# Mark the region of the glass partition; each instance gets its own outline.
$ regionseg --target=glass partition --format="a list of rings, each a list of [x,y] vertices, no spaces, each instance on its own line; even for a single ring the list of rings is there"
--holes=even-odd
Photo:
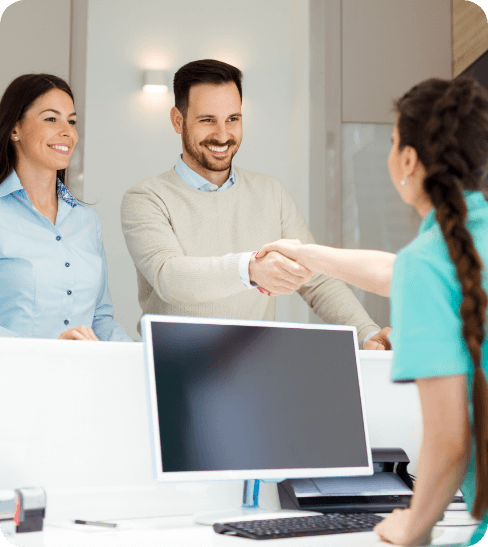
[[[374,249],[396,253],[416,236],[420,222],[420,218],[414,209],[403,202],[391,182],[387,163],[391,145],[392,124],[379,124],[347,123],[342,126],[342,248],[351,248]],[[390,325],[388,299],[380,296],[357,289],[353,289],[361,303],[375,321],[382,327]]]

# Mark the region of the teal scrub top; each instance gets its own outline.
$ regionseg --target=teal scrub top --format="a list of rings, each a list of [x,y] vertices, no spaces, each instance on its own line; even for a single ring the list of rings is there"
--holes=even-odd
[[[466,345],[462,337],[462,322],[459,311],[462,300],[461,287],[445,241],[432,209],[422,221],[417,238],[399,252],[394,266],[391,290],[391,325],[393,330],[390,336],[394,352],[392,371],[392,381],[412,381],[418,378],[436,377],[466,374],[468,389],[468,410],[471,423],[473,423],[472,393],[473,365]],[[481,192],[464,192],[469,214],[466,225],[472,236],[477,250],[486,268],[488,264],[488,204]],[[461,489],[471,511],[476,489],[475,446],[473,438],[470,465]],[[485,517],[468,545],[473,545],[482,538],[488,524],[488,514]],[[482,345],[482,367],[486,377],[488,373],[488,335]],[[482,274],[484,290],[488,293],[486,269]]]

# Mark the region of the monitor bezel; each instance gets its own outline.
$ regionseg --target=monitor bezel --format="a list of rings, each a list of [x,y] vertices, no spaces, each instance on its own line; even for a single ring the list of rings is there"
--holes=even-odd
[[[252,320],[205,318],[197,317],[149,315],[142,316],[141,323],[141,329],[144,345],[146,381],[146,387],[148,406],[153,476],[160,482],[185,482],[227,480],[247,480],[256,479],[273,481],[288,478],[331,477],[346,476],[364,476],[373,474],[373,466],[362,379],[357,338],[356,326],[333,325]],[[227,470],[211,471],[175,471],[165,472],[162,459],[155,375],[154,355],[152,349],[152,330],[150,325],[155,322],[160,323],[181,323],[250,326],[277,328],[289,328],[349,331],[353,333],[355,352],[356,366],[364,426],[368,465],[360,467],[333,468],[265,469]]]

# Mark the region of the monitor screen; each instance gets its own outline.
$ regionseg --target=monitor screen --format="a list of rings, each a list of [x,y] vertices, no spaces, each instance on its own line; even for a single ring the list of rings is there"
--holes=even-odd
[[[156,475],[159,480],[269,479],[373,474],[362,393],[355,328],[339,326],[161,316],[146,316],[142,322],[145,343],[153,452]]]

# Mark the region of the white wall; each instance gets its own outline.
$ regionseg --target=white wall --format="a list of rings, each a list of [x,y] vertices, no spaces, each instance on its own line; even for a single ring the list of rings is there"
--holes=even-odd
[[[67,0],[24,0],[10,5],[0,17],[0,96],[13,79],[25,73],[51,73],[68,80],[70,69],[70,24],[71,2]]]
[[[386,0],[342,0],[342,108],[343,122],[374,123],[395,123],[396,115],[392,106],[393,99],[401,96],[414,85],[428,78],[436,77],[449,79],[452,75],[452,25],[451,2],[444,0],[410,0],[406,2]]]
[[[215,58],[237,65],[244,72],[244,140],[235,161],[238,166],[278,177],[291,193],[304,215],[308,217],[308,0],[205,0],[185,0],[179,3],[169,0],[145,0],[143,4],[129,0],[90,0],[88,4],[88,32],[85,116],[84,200],[94,204],[102,222],[109,270],[109,283],[117,318],[134,337],[140,310],[137,300],[136,275],[121,232],[119,208],[124,191],[143,179],[163,172],[174,166],[181,151],[181,142],[170,124],[169,111],[174,101],[172,93],[161,96],[142,93],[142,70],[160,67],[173,73],[186,62],[204,58]],[[298,296],[278,298],[278,318],[283,320],[308,321],[307,307]]]

